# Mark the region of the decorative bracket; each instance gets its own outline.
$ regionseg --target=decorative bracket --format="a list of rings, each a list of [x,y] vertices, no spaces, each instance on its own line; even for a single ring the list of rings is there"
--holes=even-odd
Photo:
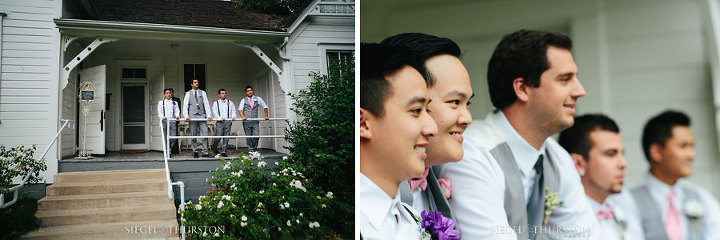
[[[81,62],[86,58],[102,44],[112,42],[119,39],[113,38],[108,38],[98,37],[91,43],[86,47],[66,65],[63,68],[63,79],[62,77],[63,84],[60,86],[65,86],[69,81],[69,76],[71,71]],[[72,41],[77,38],[72,38],[67,41]],[[66,41],[66,46],[68,44]]]
[[[265,64],[279,76],[282,76],[282,70],[257,46],[255,45],[249,45],[241,44],[236,42],[235,44],[239,46],[248,48],[254,52]]]

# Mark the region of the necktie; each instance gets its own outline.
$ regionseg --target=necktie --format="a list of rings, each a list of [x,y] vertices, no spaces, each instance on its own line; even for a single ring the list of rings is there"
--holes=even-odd
[[[537,174],[537,180],[533,186],[529,200],[527,204],[527,209],[528,223],[532,230],[532,226],[540,226],[543,216],[544,211],[543,188],[543,155],[541,154],[535,164],[533,168]],[[530,239],[534,239],[537,232],[533,230],[529,231]]]
[[[253,102],[252,97],[248,97],[250,106],[250,108],[253,108]]]
[[[418,177],[411,178],[409,181],[411,192],[415,191],[417,187],[419,187],[424,191],[427,187],[427,177],[429,173],[429,169],[427,166],[422,176]]]
[[[197,91],[195,90],[193,90],[195,99],[197,104],[198,101],[197,94]]]
[[[668,195],[668,208],[666,218],[665,216],[664,226],[669,240],[683,240],[683,235],[680,224],[679,214],[676,208],[674,207],[673,202],[674,196],[674,192],[671,190]]]
[[[597,214],[598,221],[601,221],[605,219],[614,220],[614,215],[612,211],[612,206],[604,207],[601,206],[598,211]]]

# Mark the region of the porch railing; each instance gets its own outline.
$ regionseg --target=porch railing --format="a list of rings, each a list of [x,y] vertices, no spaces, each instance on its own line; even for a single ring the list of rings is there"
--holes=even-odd
[[[28,169],[27,173],[20,184],[9,188],[9,192],[13,192],[13,200],[9,201],[10,202],[5,203],[5,195],[0,193],[0,208],[5,208],[10,206],[17,202],[19,189],[23,187],[27,182],[34,169]],[[59,136],[63,130],[71,120],[61,119],[61,121],[63,124],[54,137],[48,145],[41,156],[34,161],[41,161],[49,151],[50,147],[53,146]]]

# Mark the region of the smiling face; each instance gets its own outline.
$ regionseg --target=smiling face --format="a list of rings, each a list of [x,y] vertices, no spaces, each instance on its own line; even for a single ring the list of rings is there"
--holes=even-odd
[[[220,91],[220,94],[219,92],[218,96],[220,99],[221,100],[225,100],[226,96],[226,91]]]
[[[610,131],[597,129],[593,131],[589,134],[589,139],[592,144],[592,148],[588,152],[588,159],[583,159],[583,166],[585,174],[581,178],[586,191],[595,191],[597,195],[604,195],[605,197],[613,193],[619,193],[622,189],[624,178],[624,168],[628,165],[624,155],[624,148],[620,134]]]
[[[428,105],[428,112],[438,126],[438,132],[434,137],[430,138],[430,144],[427,149],[426,165],[429,166],[459,161],[463,156],[463,152],[462,143],[463,139],[462,134],[472,121],[472,117],[469,108],[470,100],[473,94],[468,72],[462,63],[458,58],[451,55],[440,55],[431,58],[426,61],[426,65],[430,73],[436,81],[435,85],[428,89],[428,94],[430,98],[430,102]]]
[[[548,62],[550,68],[543,73],[540,78],[540,85],[536,88],[530,87],[528,92],[529,98],[528,103],[532,118],[538,122],[538,128],[551,135],[559,132],[573,125],[574,121],[575,105],[578,98],[584,96],[586,92],[577,77],[577,67],[574,62],[571,52],[566,49],[549,46],[546,53]]]
[[[424,172],[426,152],[430,137],[437,133],[437,127],[435,123],[426,111],[427,99],[427,88],[421,75],[413,67],[405,66],[391,75],[385,76],[392,90],[383,102],[384,115],[380,117],[368,113],[368,117],[366,123],[372,136],[367,143],[367,153],[371,154],[369,158],[383,159],[379,161],[384,165],[382,169],[388,175],[398,182],[420,175]]]
[[[164,94],[165,99],[171,99],[172,95],[172,94],[171,90],[166,90],[165,89]]]
[[[246,88],[245,92],[247,96],[248,97],[252,97],[253,95],[253,89],[251,88]]]
[[[658,147],[659,156],[656,161],[656,166],[667,175],[677,179],[689,176],[692,172],[692,162],[695,156],[693,135],[688,126],[674,126],[672,129],[672,137],[667,140],[664,147]]]

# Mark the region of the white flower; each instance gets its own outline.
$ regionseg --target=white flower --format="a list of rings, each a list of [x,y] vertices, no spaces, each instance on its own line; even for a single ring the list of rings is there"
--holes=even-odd
[[[234,214],[230,214],[230,217],[233,218],[234,218]]]
[[[306,188],[301,185],[303,184],[299,181],[293,179],[292,181],[291,179],[290,185],[303,191],[303,192],[307,192]]]
[[[197,210],[202,210],[202,206],[200,204],[196,204],[198,205],[195,205]]]
[[[299,216],[303,216],[303,213],[299,213]]]
[[[696,219],[702,217],[704,214],[704,209],[702,204],[694,200],[690,200],[685,202],[683,209],[683,213],[687,216],[692,219]]]
[[[316,199],[321,199],[321,197],[319,196],[315,196],[318,198]]]
[[[227,195],[223,195],[222,198],[227,200],[230,201],[231,199],[231,197]]]
[[[259,202],[258,205],[258,207],[262,207],[263,206],[262,202]]]
[[[217,231],[214,235],[214,237],[220,237],[219,233]]]
[[[266,166],[266,162],[265,161],[262,161],[258,162],[258,167],[261,168],[265,166]]]
[[[324,204],[321,205],[322,208],[326,208],[326,205]]]
[[[262,210],[258,208],[258,210],[257,208],[255,212],[260,212]]]
[[[287,156],[282,156],[284,157],[281,159],[286,160],[289,158]]]
[[[220,207],[224,206],[224,204],[222,200],[220,201],[219,202],[217,206],[217,208],[222,208]]]
[[[317,222],[312,223],[310,224],[314,224],[315,228],[321,227],[319,226],[321,225]]]
[[[275,165],[279,165],[279,163],[277,162],[275,162]]]
[[[243,227],[247,226],[247,223],[245,222],[241,222],[240,226],[241,225]]]
[[[299,220],[296,219],[296,223],[300,224],[299,223]]]
[[[286,209],[285,208],[283,204],[280,204],[280,208],[282,209]]]
[[[202,234],[203,237],[207,237],[207,232],[203,232],[203,236]]]
[[[327,192],[326,197],[327,197],[332,199],[333,197],[333,193],[331,192]]]
[[[290,219],[289,221],[288,219],[286,223],[288,227],[292,226]]]
[[[260,190],[259,193],[259,194],[263,194],[264,192],[264,190]]]
[[[290,204],[287,202],[285,202],[284,205],[287,209],[288,208],[290,207]]]
[[[232,208],[233,207],[235,207],[237,206],[233,203],[231,203]]]
[[[276,183],[271,184],[274,186],[277,186]]]
[[[247,217],[243,215],[241,218],[241,221],[247,221],[248,218]]]
[[[223,164],[223,170],[226,170],[230,168],[231,166],[230,167],[230,162],[226,162],[228,163]]]
[[[314,228],[314,224],[313,223],[309,223],[309,228]]]
[[[278,227],[278,231],[282,231],[281,227]]]

